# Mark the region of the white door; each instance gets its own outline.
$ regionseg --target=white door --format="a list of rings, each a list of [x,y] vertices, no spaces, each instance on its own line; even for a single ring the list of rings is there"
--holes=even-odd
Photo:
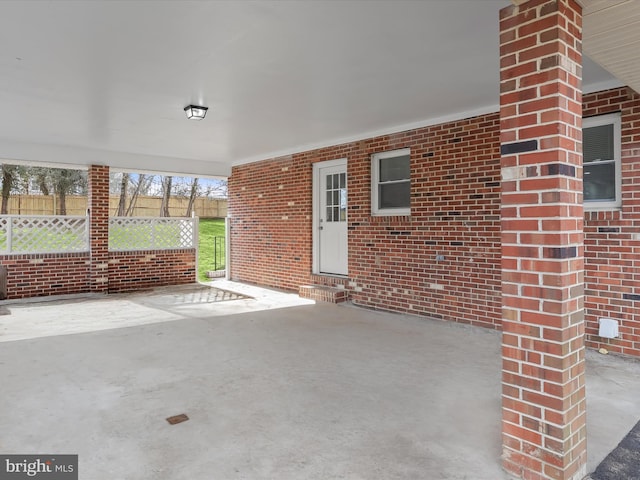
[[[314,272],[319,273],[341,275],[347,275],[348,271],[347,240],[347,168],[346,159],[314,164]]]

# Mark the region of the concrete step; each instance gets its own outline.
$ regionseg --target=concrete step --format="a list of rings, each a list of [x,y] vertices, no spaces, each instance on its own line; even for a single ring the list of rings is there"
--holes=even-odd
[[[340,303],[348,300],[348,291],[344,289],[320,285],[304,285],[299,288],[299,297],[310,299],[319,302]]]

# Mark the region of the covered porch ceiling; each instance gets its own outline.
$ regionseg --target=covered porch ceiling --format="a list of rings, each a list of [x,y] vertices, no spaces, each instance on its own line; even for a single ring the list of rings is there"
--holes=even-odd
[[[498,12],[509,0],[388,1],[364,2],[359,0],[302,2],[266,1],[180,1],[81,2],[60,0],[49,2],[2,1],[0,7],[0,160],[6,163],[18,161],[77,165],[104,164],[116,169],[226,177],[234,165],[336,143],[498,110]],[[585,0],[585,51],[619,77],[621,81],[587,57],[584,63],[585,91],[593,91],[626,83],[639,89],[640,67],[636,55],[640,29],[628,26],[640,17],[638,2],[619,0]],[[182,108],[192,102],[210,107],[205,121],[187,121]],[[627,50],[615,50],[620,26],[625,26]],[[596,15],[606,15],[606,29],[602,24]]]

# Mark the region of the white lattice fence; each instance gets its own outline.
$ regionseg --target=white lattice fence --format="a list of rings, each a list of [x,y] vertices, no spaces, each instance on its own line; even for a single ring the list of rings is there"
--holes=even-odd
[[[30,216],[4,215],[0,218],[0,253],[50,253],[81,252],[89,250],[88,218],[84,216]],[[115,251],[153,250],[187,248],[195,248],[197,240],[197,218],[112,217],[109,221],[109,249]]]
[[[116,251],[153,250],[187,248],[195,248],[197,236],[197,218],[168,218],[146,217],[111,217],[109,221],[109,250]]]
[[[88,251],[89,247],[88,240],[88,219],[84,216],[26,216],[4,215],[0,217],[0,253],[46,253],[77,252]]]

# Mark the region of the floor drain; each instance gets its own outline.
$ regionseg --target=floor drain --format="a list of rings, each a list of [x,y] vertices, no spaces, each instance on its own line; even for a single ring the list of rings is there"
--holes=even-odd
[[[169,417],[166,419],[169,424],[173,425],[181,423],[186,421],[190,419],[189,418],[186,414],[181,414]]]

